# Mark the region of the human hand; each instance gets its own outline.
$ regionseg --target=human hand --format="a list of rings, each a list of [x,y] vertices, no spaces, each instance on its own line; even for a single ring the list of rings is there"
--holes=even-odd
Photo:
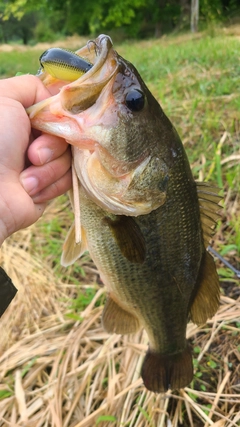
[[[0,80],[0,245],[10,234],[35,222],[42,215],[47,201],[67,191],[71,185],[71,155],[69,146],[63,139],[45,134],[37,135],[31,131],[31,124],[25,109],[51,95],[38,78],[31,75],[26,75],[8,79]]]

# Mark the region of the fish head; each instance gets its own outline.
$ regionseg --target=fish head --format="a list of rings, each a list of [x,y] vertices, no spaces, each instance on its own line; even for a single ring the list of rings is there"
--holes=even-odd
[[[165,202],[167,189],[169,168],[165,149],[168,132],[173,137],[172,126],[164,114],[160,106],[148,89],[133,65],[121,57],[114,49],[110,36],[100,35],[96,40],[88,42],[86,46],[76,52],[80,56],[93,64],[92,68],[73,82],[59,81],[44,73],[40,77],[45,85],[50,88],[57,85],[59,93],[27,109],[33,127],[47,133],[60,136],[73,146],[73,158],[75,170],[82,185],[91,199],[108,212],[120,215],[136,216],[146,214],[159,207]]]

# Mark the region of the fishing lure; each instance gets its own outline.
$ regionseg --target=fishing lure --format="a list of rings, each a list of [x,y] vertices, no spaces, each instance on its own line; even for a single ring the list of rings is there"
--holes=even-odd
[[[88,61],[75,53],[74,51],[58,48],[50,48],[41,55],[39,59],[41,67],[40,72],[46,71],[48,73],[53,77],[60,80],[67,81],[75,81],[85,73],[91,69],[93,65]]]

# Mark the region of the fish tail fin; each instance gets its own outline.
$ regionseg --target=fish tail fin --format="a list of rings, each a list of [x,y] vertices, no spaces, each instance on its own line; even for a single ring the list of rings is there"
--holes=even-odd
[[[165,392],[169,389],[179,389],[188,385],[191,381],[193,377],[193,368],[191,351],[188,345],[182,352],[170,355],[164,355],[153,351],[149,349],[144,360],[141,373],[145,387],[151,391],[161,393]]]

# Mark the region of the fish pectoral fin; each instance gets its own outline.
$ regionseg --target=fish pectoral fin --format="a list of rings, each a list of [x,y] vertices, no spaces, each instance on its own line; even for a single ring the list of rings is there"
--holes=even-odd
[[[102,324],[107,333],[126,334],[134,333],[139,330],[140,326],[139,320],[131,313],[123,309],[109,296],[107,300],[103,311],[102,320]]]
[[[200,211],[200,217],[202,226],[204,242],[206,247],[208,246],[210,240],[214,233],[215,226],[217,221],[220,217],[219,211],[221,207],[218,203],[219,203],[222,198],[219,194],[219,188],[210,185],[210,184],[203,182],[199,182],[197,185],[197,189],[198,199]]]
[[[114,219],[109,218],[111,217],[106,217],[103,219],[103,223],[108,225],[121,252],[124,257],[129,261],[133,263],[141,264],[144,262],[146,255],[146,247],[145,240],[139,227],[132,217],[128,216],[119,215]]]
[[[141,374],[145,386],[148,390],[159,393],[163,393],[170,389],[174,390],[182,388],[188,385],[192,381],[193,375],[192,357],[190,348],[187,346],[182,352],[170,355],[164,355],[149,349],[146,355],[142,367]]]
[[[198,279],[197,284],[197,292],[194,299],[190,309],[190,317],[192,321],[198,325],[205,323],[207,319],[212,317],[216,312],[219,306],[220,302],[220,289],[219,280],[216,269],[215,263],[213,258],[206,250],[201,263],[199,271]]]
[[[83,253],[87,251],[87,246],[86,235],[85,231],[83,227],[81,227],[81,241],[80,243],[76,243],[75,238],[75,224],[73,224],[68,232],[63,246],[63,250],[61,258],[61,265],[65,267],[66,267],[72,264],[79,258],[83,255]]]

